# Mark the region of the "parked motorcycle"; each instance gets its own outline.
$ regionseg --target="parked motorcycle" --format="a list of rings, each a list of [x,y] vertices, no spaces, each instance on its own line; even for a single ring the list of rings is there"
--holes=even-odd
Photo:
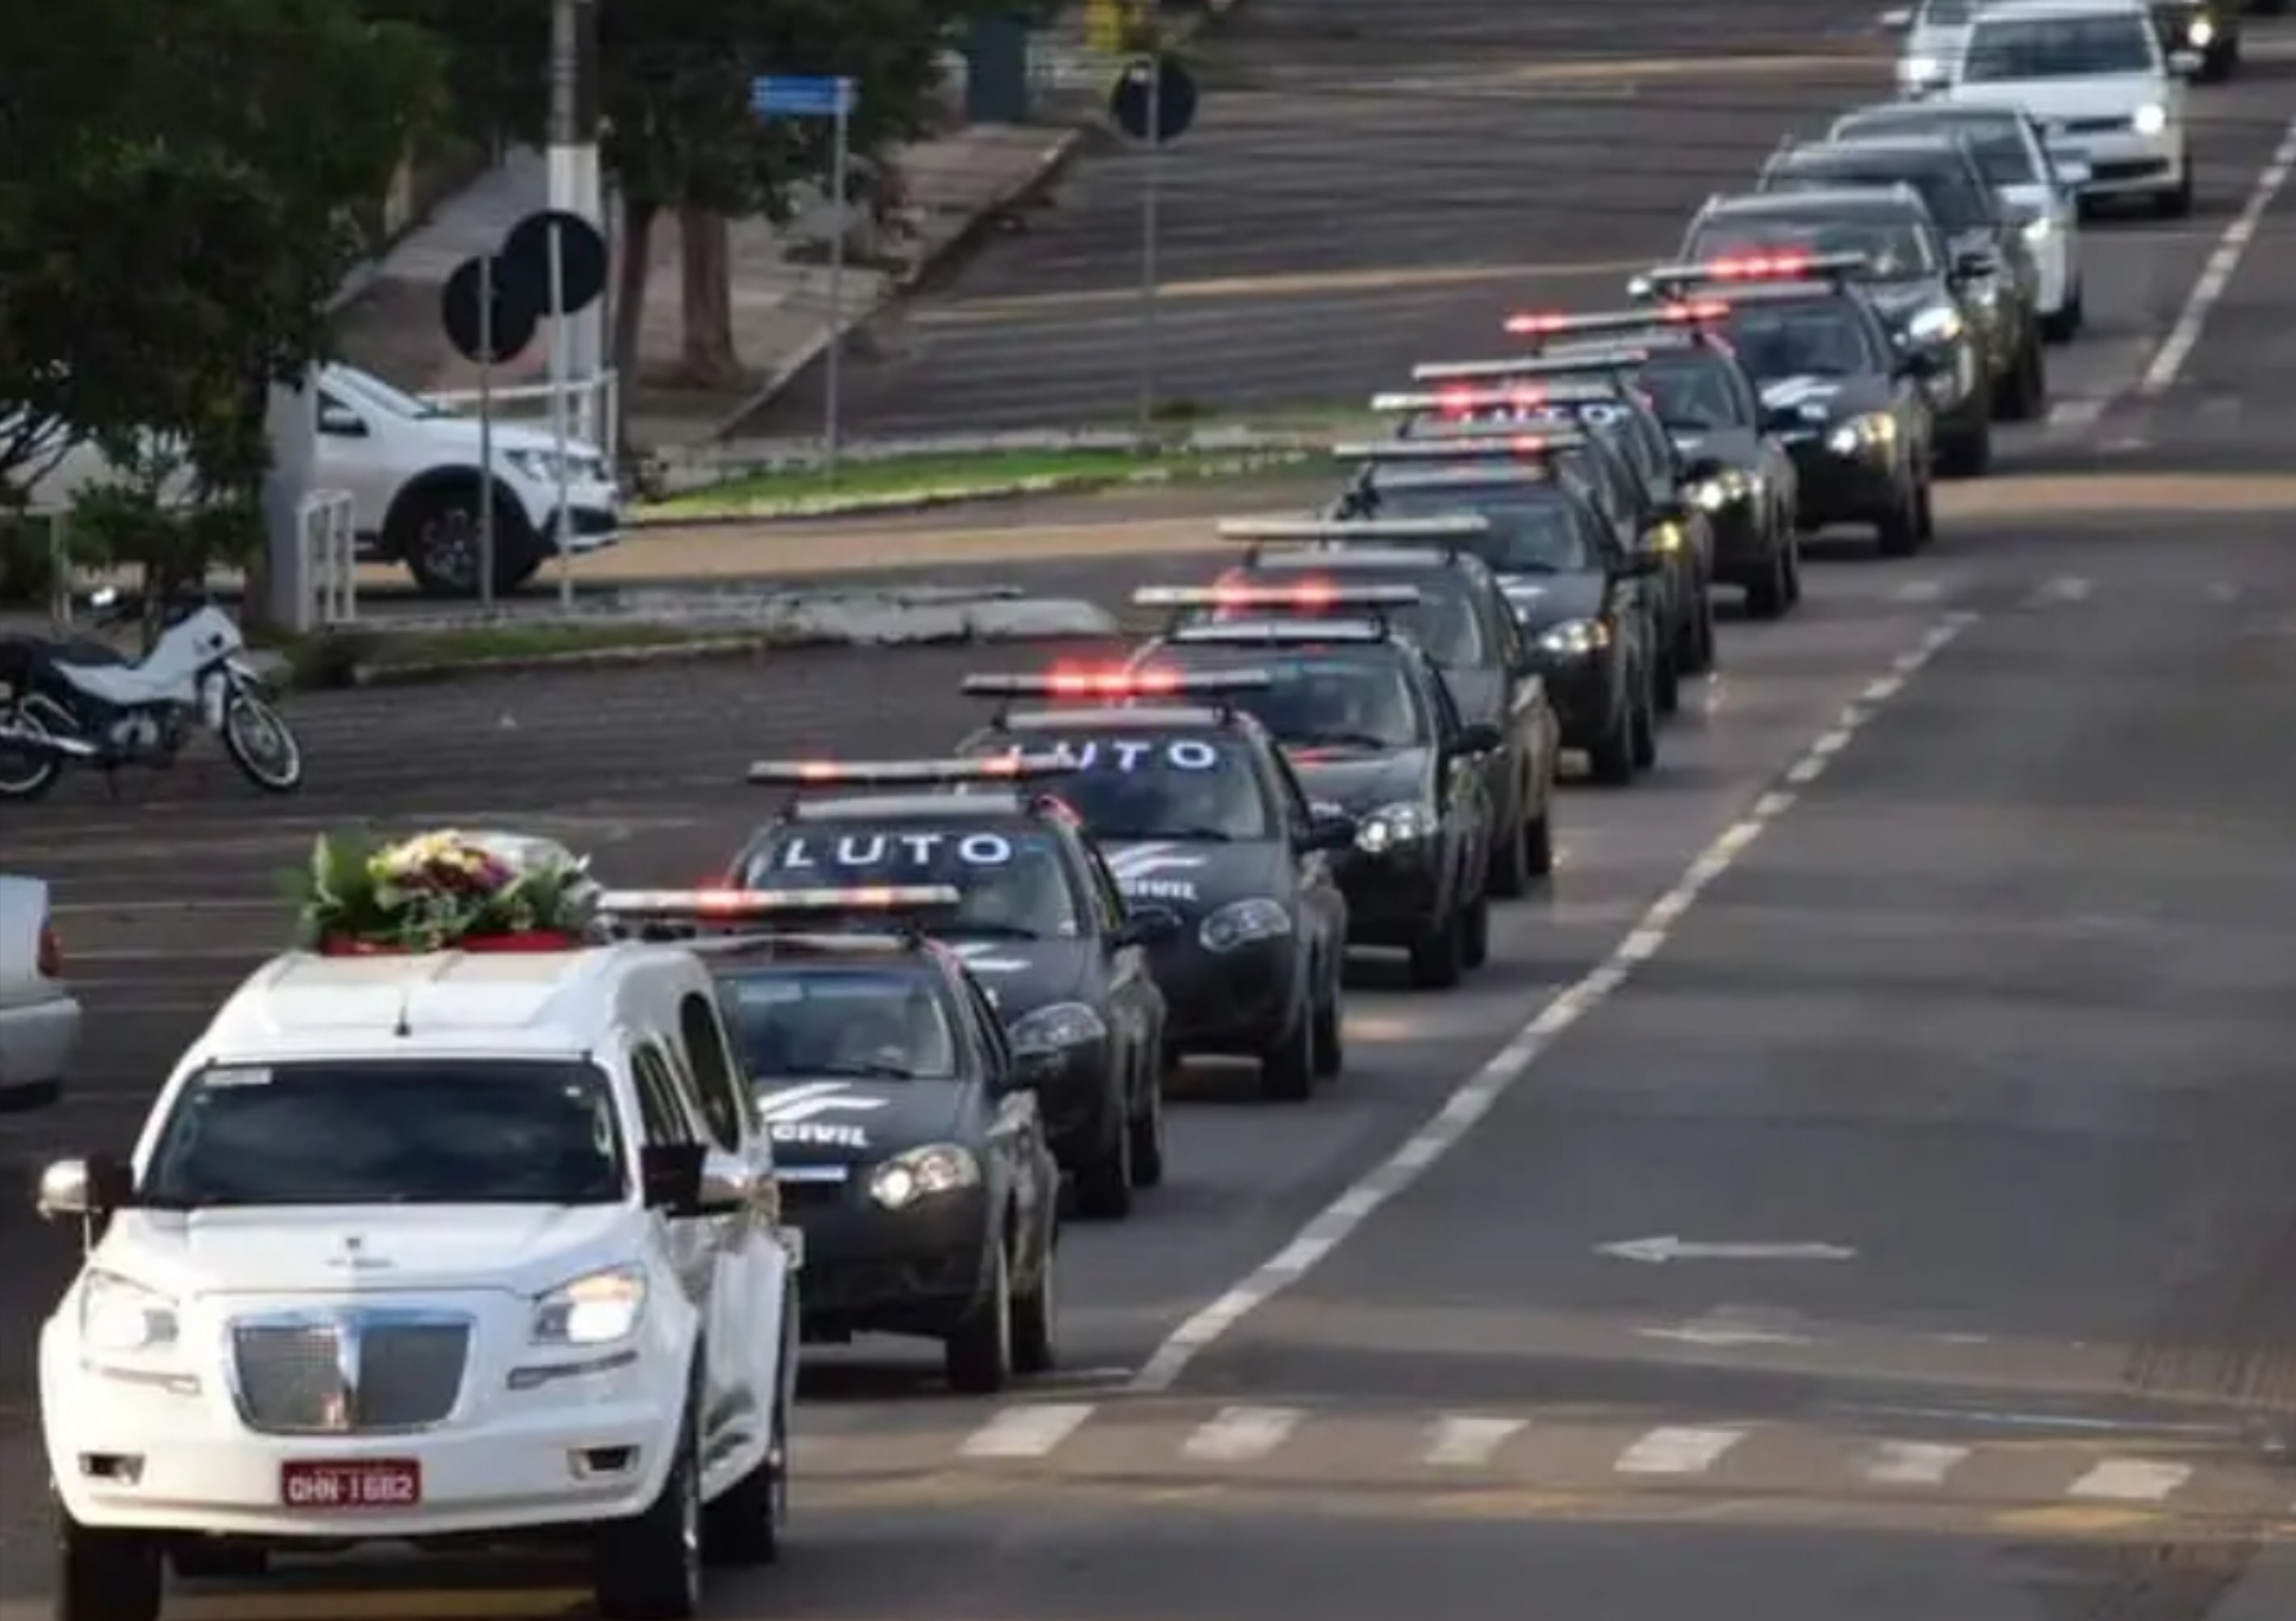
[[[157,641],[144,659],[135,662],[103,643],[80,638],[60,642],[33,637],[0,638],[0,798],[29,799],[48,790],[70,762],[91,765],[111,774],[125,764],[166,769],[197,733],[212,731],[247,778],[265,791],[285,793],[300,787],[305,766],[299,742],[265,694],[263,680],[243,658],[247,647],[235,621],[203,595],[180,598],[166,604]],[[140,595],[106,588],[86,600],[91,618],[99,627],[140,621],[147,609]]]

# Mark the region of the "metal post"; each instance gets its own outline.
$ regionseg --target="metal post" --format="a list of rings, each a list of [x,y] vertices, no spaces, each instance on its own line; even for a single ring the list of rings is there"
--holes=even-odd
[[[483,611],[491,612],[494,606],[496,522],[492,419],[492,383],[494,334],[494,283],[495,258],[491,255],[480,257],[479,297],[480,361],[479,370],[480,454],[481,485],[480,495],[480,559],[479,599]]]
[[[1139,373],[1138,431],[1144,440],[1152,433],[1158,394],[1157,346],[1159,265],[1158,261],[1162,156],[1161,106],[1162,59],[1160,53],[1150,56],[1146,122],[1147,167],[1142,198],[1141,297]]]
[[[833,482],[839,465],[841,381],[841,323],[847,232],[846,209],[849,182],[850,92],[848,83],[840,81],[837,91],[831,186],[832,227],[829,274],[829,333],[824,359],[824,463],[826,477]]]
[[[559,594],[562,609],[570,612],[574,604],[568,464],[570,405],[567,372],[568,322],[561,316],[552,321],[551,364],[552,376],[552,419],[556,478],[555,536],[558,552]],[[549,227],[548,291],[550,309],[559,311],[565,306],[563,232],[554,221]]]
[[[262,499],[267,543],[267,617],[274,625],[291,626],[306,614],[313,583],[299,513],[312,486],[317,447],[317,395],[315,379],[308,375],[296,383],[272,386],[266,404],[266,432],[271,452],[271,463],[263,482]]]
[[[548,206],[582,217],[604,233],[605,222],[599,150],[600,118],[597,37],[599,0],[554,0],[549,78],[551,97],[547,148]],[[594,380],[605,369],[606,313],[603,299],[567,321],[568,373],[575,379]]]

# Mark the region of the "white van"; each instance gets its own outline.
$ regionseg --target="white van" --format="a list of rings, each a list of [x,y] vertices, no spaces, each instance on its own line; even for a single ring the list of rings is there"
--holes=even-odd
[[[275,1550],[517,1534],[582,1542],[593,1551],[600,1608],[607,1617],[686,1617],[700,1605],[701,1551],[740,1562],[775,1558],[784,1517],[799,1240],[783,1224],[769,1144],[725,1035],[709,977],[690,952],[628,944],[535,954],[284,955],[255,972],[182,1059],[158,1097],[128,1164],[65,1160],[41,1179],[41,1213],[86,1224],[86,1262],[39,1336],[39,1409],[60,1512],[55,1612],[62,1621],[152,1621],[160,1609],[164,1574],[256,1576]]]

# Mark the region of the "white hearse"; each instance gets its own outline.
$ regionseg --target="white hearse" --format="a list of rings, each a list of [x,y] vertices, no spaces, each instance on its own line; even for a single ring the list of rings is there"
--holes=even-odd
[[[750,1089],[734,1068],[708,973],[676,946],[627,944],[541,953],[279,957],[253,974],[182,1059],[159,1095],[129,1162],[62,1161],[41,1178],[42,1214],[85,1224],[86,1260],[40,1335],[39,1404],[59,1520],[56,1614],[64,1621],[152,1621],[170,1562],[178,1576],[257,1576],[271,1553],[386,1540],[447,1545],[527,1535],[590,1546],[603,1615],[682,1621],[700,1605],[701,1559],[754,1564],[775,1558],[784,1510],[798,1253]]]

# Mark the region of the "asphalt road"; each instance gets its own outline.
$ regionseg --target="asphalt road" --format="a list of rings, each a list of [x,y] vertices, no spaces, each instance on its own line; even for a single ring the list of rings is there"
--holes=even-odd
[[[1966,521],[1904,563],[1848,546],[1817,568],[1798,618],[1726,629],[1723,670],[1665,736],[1660,770],[1631,791],[1570,793],[1552,889],[1498,914],[1491,967],[1447,996],[1365,987],[1351,997],[1349,1074],[1304,1109],[1269,1109],[1210,1068],[1190,1077],[1175,1119],[1172,1177],[1123,1228],[1076,1227],[1065,1283],[1066,1374],[999,1406],[941,1395],[923,1352],[873,1346],[816,1360],[800,1411],[798,1544],[783,1570],[720,1587],[713,1615],[840,1621],[1265,1621],[1480,1620],[1548,1610],[1613,1621],[1758,1615],[1781,1621],[2282,1621],[2296,1610],[2296,1484],[2276,1446],[2296,1392],[2296,1211],[2285,1070],[2296,578],[2283,515],[2210,516],[2201,479],[2188,512]],[[967,721],[953,675],[1046,652],[791,654],[750,666],[506,679],[300,700],[313,785],[298,803],[258,800],[218,763],[4,813],[4,859],[59,884],[68,950],[95,1017],[74,1094],[53,1111],[0,1118],[0,1182],[66,1150],[122,1146],[180,1044],[287,925],[269,884],[317,830],[356,819],[533,827],[591,848],[610,878],[683,883],[708,870],[762,809],[738,769],[758,753],[931,749]],[[2078,449],[2108,500],[2120,470],[2284,463],[2291,202],[2260,203],[2208,323],[2152,396],[2131,394],[2278,138],[2256,111],[2247,172],[2224,157],[2203,222],[2104,229],[2090,263],[2097,339],[2060,353],[2056,373],[2117,403],[2026,440]],[[179,1612],[246,1621],[563,1616],[580,1598],[553,1571],[365,1563],[198,1597]],[[0,1621],[30,1621],[45,1592],[26,1361],[70,1253],[14,1205],[1,1208],[0,1521]],[[1195,570],[1174,558],[1000,571],[1114,599],[1132,578]],[[2274,64],[2207,104],[2268,107]]]
[[[1403,7],[1378,0],[1250,0],[1213,44],[1199,126],[1160,159],[1157,279],[1164,291],[1149,327],[1138,296],[1147,160],[1113,142],[1077,163],[1052,197],[939,291],[879,321],[857,344],[846,374],[847,422],[857,435],[906,436],[1119,423],[1134,416],[1152,352],[1154,397],[1166,405],[1234,413],[1357,401],[1422,358],[1491,354],[1509,310],[1612,302],[1627,273],[1677,247],[1687,214],[1710,193],[1743,189],[1784,135],[1816,135],[1841,110],[1889,97],[1887,48],[1863,6],[1776,0],[1699,14],[1650,0],[1582,8],[1439,0]],[[2202,202],[2192,221],[2104,221],[2110,282],[2091,302],[2112,312],[2057,368],[2058,399],[2087,409],[2123,393],[2175,319],[2216,235],[2234,215],[2286,123],[2293,62],[2278,59],[2288,25],[2257,24],[2257,61],[2241,80],[2202,92],[2194,107]],[[810,385],[787,393],[742,430],[758,435],[815,433],[821,403]]]

